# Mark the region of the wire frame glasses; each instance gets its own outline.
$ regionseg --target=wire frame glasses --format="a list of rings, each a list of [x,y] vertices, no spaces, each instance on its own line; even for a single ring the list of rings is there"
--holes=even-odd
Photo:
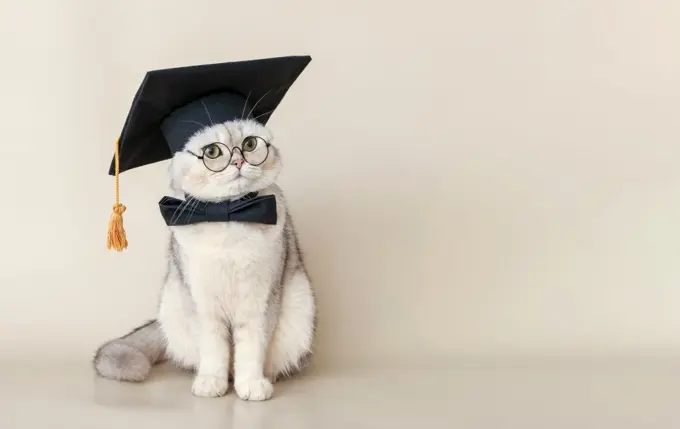
[[[220,172],[226,169],[231,163],[234,153],[238,151],[245,162],[253,166],[258,166],[264,163],[268,157],[270,144],[262,138],[257,136],[249,136],[244,139],[240,147],[235,147],[230,150],[225,144],[218,142],[212,143],[204,147],[201,155],[197,155],[192,152],[188,152],[202,160],[207,169],[214,172]]]

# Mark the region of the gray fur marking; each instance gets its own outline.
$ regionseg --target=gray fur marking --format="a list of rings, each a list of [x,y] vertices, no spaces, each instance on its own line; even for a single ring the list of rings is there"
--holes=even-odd
[[[156,320],[152,320],[136,328],[129,333],[119,338],[109,341],[97,349],[93,361],[94,368],[98,375],[105,378],[123,381],[139,382],[146,379],[153,365],[163,359],[165,346],[159,324]]]

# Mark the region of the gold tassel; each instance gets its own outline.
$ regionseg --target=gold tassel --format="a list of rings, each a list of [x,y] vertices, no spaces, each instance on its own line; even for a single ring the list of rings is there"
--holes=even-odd
[[[107,249],[114,249],[119,252],[127,248],[128,244],[123,224],[123,219],[122,214],[125,212],[126,208],[119,200],[119,139],[117,139],[115,143],[115,203],[113,206],[113,212],[110,219],[107,240]]]

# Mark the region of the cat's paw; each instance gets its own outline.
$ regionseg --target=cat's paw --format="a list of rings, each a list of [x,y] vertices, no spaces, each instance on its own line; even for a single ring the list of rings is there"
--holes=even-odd
[[[271,382],[265,378],[248,378],[236,381],[235,388],[237,394],[242,400],[261,401],[269,399],[273,393],[273,387]]]
[[[192,393],[197,396],[206,397],[217,397],[225,395],[228,390],[229,386],[228,378],[209,375],[199,375],[201,374],[195,376],[192,387]]]

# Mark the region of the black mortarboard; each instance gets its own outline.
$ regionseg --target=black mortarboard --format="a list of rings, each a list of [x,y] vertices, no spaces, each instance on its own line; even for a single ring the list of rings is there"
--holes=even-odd
[[[116,152],[108,173],[114,175],[131,169],[169,159],[184,146],[189,137],[204,126],[244,118],[251,118],[265,124],[292,85],[312,59],[308,56],[291,56],[155,70],[147,72],[134,98],[120,136],[116,144]],[[127,246],[123,230],[122,239],[111,238],[112,229],[122,228],[122,223],[117,227],[118,219],[112,218],[109,234],[109,248],[113,247],[119,250]],[[125,209],[118,201],[118,184],[117,180],[114,214],[120,216]]]
[[[119,145],[120,172],[171,158],[175,152],[181,150],[189,137],[203,126],[241,118],[247,115],[265,124],[288,90],[312,59],[308,56],[292,56],[154,70],[147,72],[135,96],[120,136]],[[111,163],[109,174],[115,174],[115,158]]]

